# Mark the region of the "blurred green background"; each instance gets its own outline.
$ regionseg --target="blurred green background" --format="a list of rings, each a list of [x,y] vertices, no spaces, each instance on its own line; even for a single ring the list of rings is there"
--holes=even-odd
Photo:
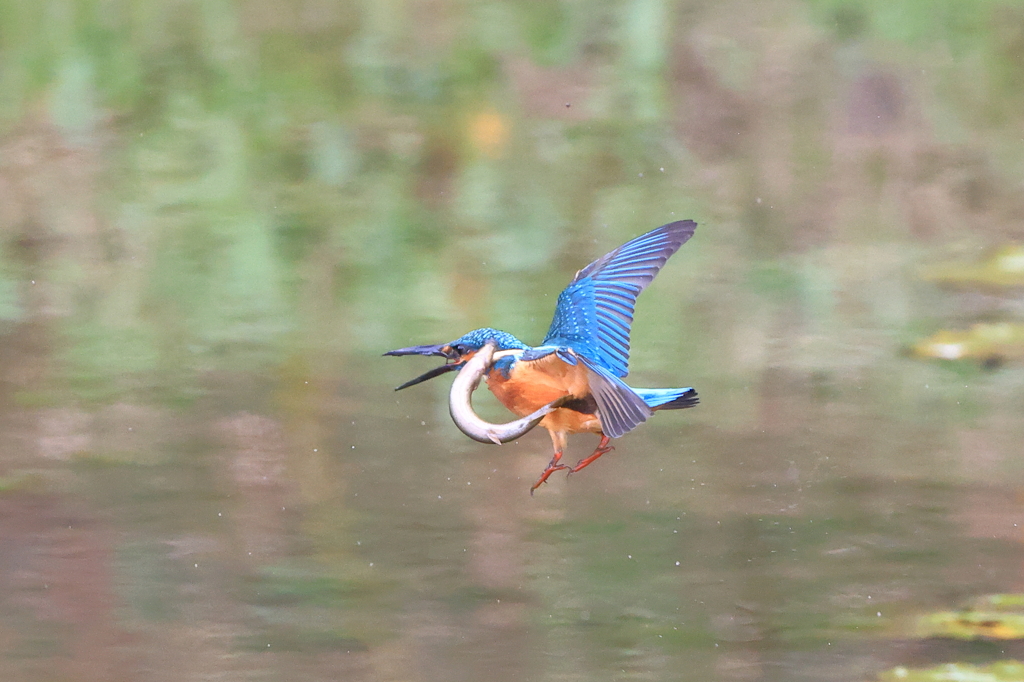
[[[919,274],[935,262],[972,263],[1021,237],[1024,199],[1024,5],[986,0],[558,1],[4,1],[0,1],[0,581],[0,672],[5,680],[551,680],[866,679],[906,658],[910,614],[984,592],[1020,590],[1024,419],[1024,340],[947,363],[906,352],[922,337],[980,322],[1024,322],[1024,299],[1014,286],[944,286]],[[630,383],[643,386],[696,386],[703,401],[697,409],[659,415],[578,477],[556,477],[531,500],[527,490],[551,455],[546,433],[498,449],[467,441],[447,418],[445,378],[396,394],[390,389],[432,366],[423,360],[379,357],[388,348],[450,340],[477,326],[497,326],[535,344],[545,335],[557,294],[578,268],[637,234],[682,217],[701,225],[637,304]],[[929,648],[924,659],[963,658],[953,645]],[[592,436],[577,436],[569,446],[588,454]]]

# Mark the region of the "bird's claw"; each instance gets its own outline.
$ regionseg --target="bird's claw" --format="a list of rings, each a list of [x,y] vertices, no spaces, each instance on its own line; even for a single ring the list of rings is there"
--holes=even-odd
[[[605,446],[597,449],[589,456],[578,461],[575,466],[568,468],[567,477],[578,472],[587,466],[599,457],[616,449],[612,446]]]
[[[556,471],[564,469],[569,469],[568,465],[555,464],[554,460],[545,470],[540,477],[531,488],[530,491],[531,496],[533,496],[535,490],[547,481],[548,478]]]
[[[530,489],[531,497],[535,490],[547,481],[551,474],[559,470],[566,469],[568,477],[584,468],[603,455],[615,450],[614,446],[605,445],[608,441],[607,437],[604,437],[599,446],[591,455],[578,461],[575,466],[571,467],[559,463],[562,455],[561,451],[557,452],[537,481]]]

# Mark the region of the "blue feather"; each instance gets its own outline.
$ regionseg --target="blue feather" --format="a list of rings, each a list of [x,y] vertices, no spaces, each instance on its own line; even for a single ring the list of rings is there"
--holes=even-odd
[[[598,408],[603,433],[612,438],[617,438],[627,433],[651,416],[652,411],[640,395],[605,368],[583,356],[580,356],[588,370],[588,384]]]
[[[473,349],[479,349],[489,341],[494,341],[498,350],[526,349],[530,347],[509,333],[495,329],[486,327],[473,330],[450,342],[450,346],[463,345]]]
[[[630,241],[583,268],[559,296],[554,316],[543,345],[569,349],[619,378],[628,375],[629,338],[636,298],[653,279],[670,256],[693,235],[696,224],[688,220],[667,224]]]
[[[643,388],[637,388],[633,389],[650,408],[676,409],[695,406],[699,401],[696,391],[691,387],[685,388],[659,388],[655,389]]]

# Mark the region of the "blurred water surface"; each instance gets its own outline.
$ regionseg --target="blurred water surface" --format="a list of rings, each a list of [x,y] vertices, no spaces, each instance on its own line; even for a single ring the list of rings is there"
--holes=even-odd
[[[1013,3],[819,0],[800,2],[328,2],[83,0],[0,4],[0,568],[0,672],[5,680],[849,680],[869,679],[886,667],[963,654],[912,642],[913,613],[954,606],[979,593],[1021,590],[1024,369],[923,363],[902,350],[936,329],[1024,315],[1020,291],[945,290],[916,276],[923,263],[971,257],[1021,236],[1024,165],[1024,11]],[[638,301],[630,381],[638,386],[696,386],[703,401],[697,409],[658,415],[586,471],[527,494],[551,453],[543,431],[499,448],[470,442],[449,422],[444,378],[395,394],[391,388],[432,366],[433,360],[379,357],[388,348],[450,340],[477,326],[499,326],[534,344],[544,336],[558,293],[578,268],[632,237],[676,218],[696,218],[701,227]],[[593,436],[577,436],[567,459],[590,452]]]

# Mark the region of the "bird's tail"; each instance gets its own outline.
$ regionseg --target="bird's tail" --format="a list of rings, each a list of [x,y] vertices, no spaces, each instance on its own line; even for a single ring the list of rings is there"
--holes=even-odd
[[[699,403],[697,392],[692,388],[650,389],[638,388],[634,390],[652,410],[663,410],[682,409],[692,407]]]

